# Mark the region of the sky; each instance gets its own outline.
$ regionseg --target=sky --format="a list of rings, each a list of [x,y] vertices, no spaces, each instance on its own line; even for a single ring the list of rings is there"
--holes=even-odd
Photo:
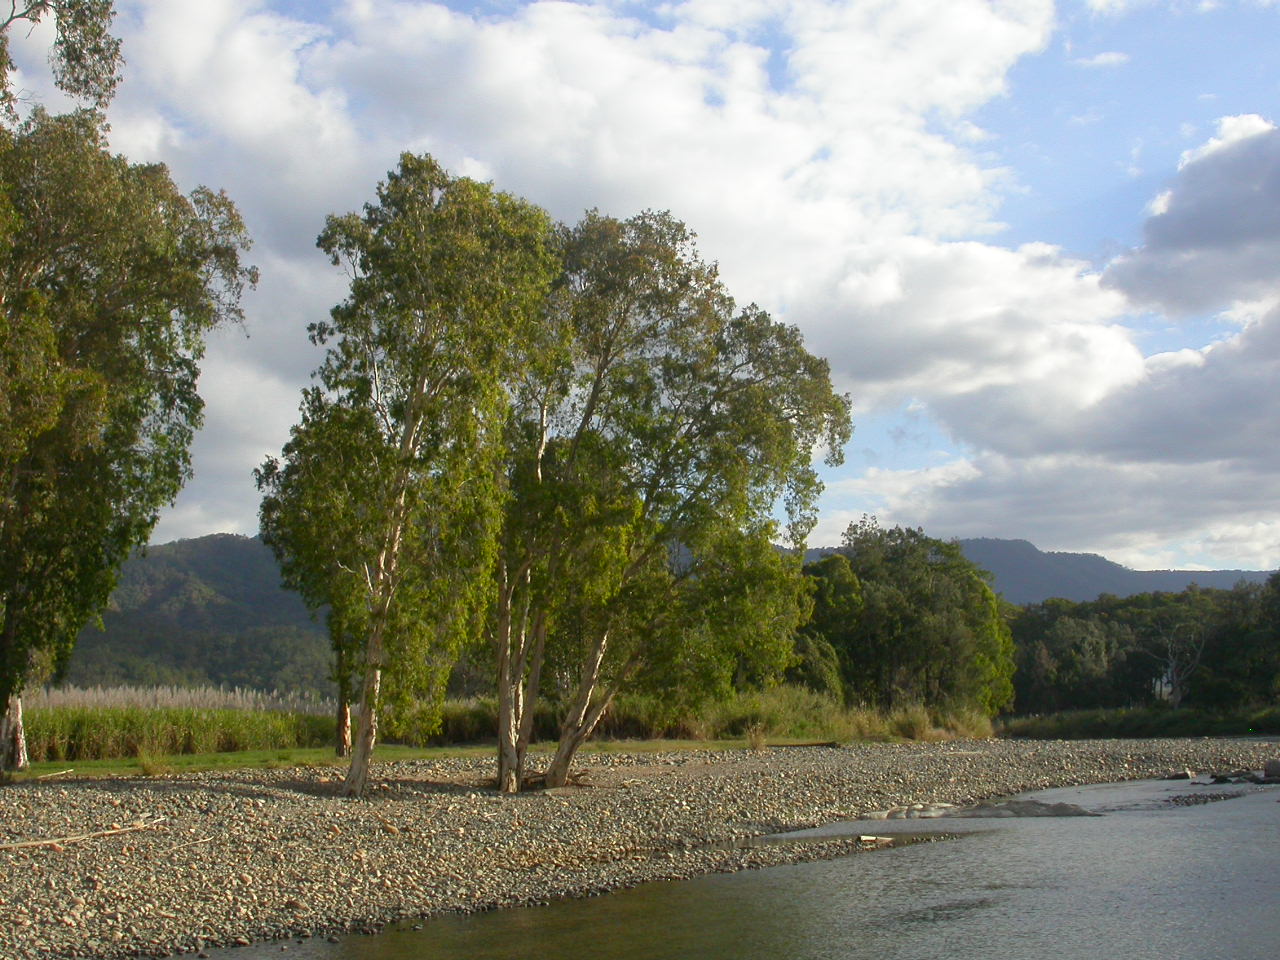
[[[344,297],[346,278],[314,245],[327,214],[359,210],[403,151],[432,154],[453,172],[491,181],[572,223],[589,207],[619,217],[664,208],[689,225],[733,296],[799,328],[853,402],[855,431],[842,466],[822,470],[826,487],[811,545],[831,545],[865,513],[939,537],[1025,538],[1043,549],[1095,552],[1136,568],[1274,568],[1280,565],[1280,87],[1280,0],[672,0],[668,2],[116,0],[127,67],[109,116],[112,148],[139,162],[165,162],[180,186],[225,188],[246,217],[262,282],[246,300],[247,323],[212,335],[200,380],[207,420],[194,445],[194,478],[160,520],[151,542],[258,529],[252,469],[283,446],[318,355],[305,330]],[[15,39],[19,88],[54,110],[65,106],[43,63],[53,32],[45,26]]]

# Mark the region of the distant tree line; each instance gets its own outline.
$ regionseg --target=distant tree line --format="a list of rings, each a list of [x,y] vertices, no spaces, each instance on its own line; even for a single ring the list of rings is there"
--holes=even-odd
[[[1019,713],[1050,713],[1068,709],[1146,705],[1162,702],[1174,706],[1190,705],[1211,709],[1280,702],[1280,574],[1272,575],[1265,584],[1241,583],[1231,590],[1190,587],[1179,593],[1157,592],[1121,597],[1105,595],[1084,604],[1056,598],[1018,609],[1011,623],[1017,654],[1015,710]]]

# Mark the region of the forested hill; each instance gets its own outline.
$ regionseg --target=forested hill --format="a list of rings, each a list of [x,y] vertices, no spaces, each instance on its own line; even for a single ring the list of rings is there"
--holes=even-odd
[[[329,690],[328,669],[329,650],[324,624],[313,620],[297,594],[281,589],[278,565],[270,550],[257,538],[220,534],[155,546],[131,558],[123,567],[119,584],[103,617],[104,631],[91,624],[81,633],[65,679],[79,685],[116,683],[247,686],[260,689]]]
[[[1092,601],[1104,593],[1123,597],[1146,592],[1180,592],[1193,582],[1202,587],[1229,589],[1241,580],[1263,582],[1269,576],[1268,572],[1233,570],[1200,571],[1174,570],[1135,571],[1095,554],[1041,551],[1028,541],[982,538],[959,540],[960,545],[967,559],[994,574],[996,590],[1012,603],[1023,604],[1059,597],[1079,602]]]

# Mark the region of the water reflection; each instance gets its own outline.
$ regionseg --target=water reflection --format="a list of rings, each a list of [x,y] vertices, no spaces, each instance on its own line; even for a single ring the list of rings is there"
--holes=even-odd
[[[624,960],[675,960],[679,958],[838,960],[1007,960],[1121,957],[1130,960],[1273,960],[1280,936],[1280,794],[1272,788],[1216,803],[1184,807],[1168,804],[1169,784],[1054,791],[1041,796],[1111,810],[1106,817],[975,821],[898,821],[840,825],[819,832],[961,831],[961,839],[861,854],[830,861],[650,885],[600,898],[429,921],[421,932],[389,930],[376,937],[350,937],[336,945],[321,942],[253,947],[226,954],[240,960],[285,956],[306,960],[513,960],[586,956]]]

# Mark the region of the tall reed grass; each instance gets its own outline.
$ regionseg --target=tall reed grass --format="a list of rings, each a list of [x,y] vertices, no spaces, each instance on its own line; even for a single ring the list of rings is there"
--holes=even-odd
[[[272,711],[321,715],[333,715],[336,711],[336,700],[307,691],[262,691],[235,687],[231,688],[220,687],[134,686],[124,685],[109,687],[98,686],[88,687],[67,686],[38,688],[24,692],[24,705],[31,709],[54,708],[119,708]]]
[[[102,759],[322,746],[334,742],[336,721],[333,716],[263,710],[211,709],[172,707],[34,707],[23,710],[30,757],[33,761]]]
[[[335,703],[320,699],[240,690],[125,687],[37,691],[26,699],[25,715],[29,750],[33,761],[103,759],[326,746],[335,740]],[[800,687],[782,686],[765,691],[743,692],[690,709],[676,709],[662,697],[644,694],[619,697],[596,731],[601,739],[747,740],[756,749],[772,741],[932,740],[992,736],[991,721],[977,711],[937,712],[913,703],[888,712],[846,707],[827,696]],[[497,738],[497,698],[478,697],[444,703],[439,729],[427,736],[413,717],[383,716],[382,735],[387,741],[417,746],[486,742]],[[535,715],[535,740],[554,740],[559,730],[554,707],[543,702]]]

